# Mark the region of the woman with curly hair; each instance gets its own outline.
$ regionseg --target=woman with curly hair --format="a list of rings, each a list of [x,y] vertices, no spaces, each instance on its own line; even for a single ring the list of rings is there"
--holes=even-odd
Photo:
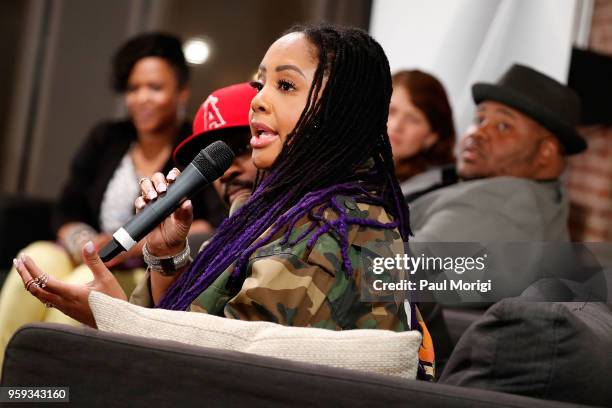
[[[118,49],[113,58],[111,80],[113,89],[123,96],[128,117],[118,120],[105,120],[94,127],[77,151],[72,161],[69,174],[54,210],[52,225],[56,238],[55,242],[37,241],[21,251],[28,254],[55,278],[72,283],[84,283],[92,279],[91,271],[82,263],[81,248],[90,240],[98,248],[111,239],[111,234],[134,215],[133,202],[140,193],[138,180],[156,171],[168,172],[173,166],[171,155],[173,148],[190,134],[190,126],[183,116],[189,93],[189,70],[178,37],[163,33],[145,33],[129,40]],[[0,356],[13,333],[23,324],[39,321],[73,324],[79,323],[53,309],[47,309],[24,292],[19,275],[14,269],[9,272],[0,296]],[[113,260],[112,267],[124,290],[130,293],[145,273],[140,244],[132,250]],[[211,229],[204,219],[209,215],[202,195],[198,195],[193,231],[205,232]]]

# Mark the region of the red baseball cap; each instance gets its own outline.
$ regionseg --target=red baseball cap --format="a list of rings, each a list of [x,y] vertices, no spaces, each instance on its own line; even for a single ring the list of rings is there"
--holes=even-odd
[[[182,166],[188,165],[201,149],[218,140],[235,139],[235,135],[244,135],[250,137],[250,133],[244,129],[249,127],[249,114],[251,102],[257,91],[248,83],[241,83],[219,89],[210,94],[198,110],[194,119],[192,135],[181,142],[174,151],[173,156],[176,163]]]

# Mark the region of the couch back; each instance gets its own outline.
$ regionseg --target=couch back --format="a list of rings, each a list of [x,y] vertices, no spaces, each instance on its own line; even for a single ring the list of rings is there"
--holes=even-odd
[[[439,407],[543,407],[576,406],[501,393],[411,380],[405,380],[248,354],[185,345],[174,342],[148,339],[102,332],[84,327],[80,328],[44,323],[23,326],[10,341],[6,351],[1,386],[69,386],[70,402],[96,407],[173,406],[246,406],[250,407],[313,406],[340,406],[363,407],[382,406]]]

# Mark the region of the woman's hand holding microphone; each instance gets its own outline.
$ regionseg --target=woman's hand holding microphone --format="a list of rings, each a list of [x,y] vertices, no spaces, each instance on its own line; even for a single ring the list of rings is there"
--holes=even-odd
[[[122,300],[127,300],[127,296],[112,273],[102,261],[93,242],[89,241],[83,247],[82,258],[93,274],[93,280],[85,285],[69,284],[58,280],[39,268],[26,253],[13,260],[16,269],[22,279],[26,289],[48,307],[55,307],[67,315],[87,325],[95,327],[95,321],[88,302],[89,293],[94,290]],[[154,301],[156,304],[168,287],[189,262],[188,253],[187,235],[193,219],[193,210],[190,200],[186,200],[179,208],[146,236],[146,244],[143,252],[149,251],[150,262],[159,262],[153,268],[150,264],[149,269],[161,272],[151,274],[151,287]],[[172,169],[166,177],[161,173],[156,173],[150,178],[140,179],[141,195],[135,201],[136,212],[141,211],[150,202],[165,192],[169,184],[175,181],[181,172],[177,169]],[[166,271],[168,265],[170,270]]]

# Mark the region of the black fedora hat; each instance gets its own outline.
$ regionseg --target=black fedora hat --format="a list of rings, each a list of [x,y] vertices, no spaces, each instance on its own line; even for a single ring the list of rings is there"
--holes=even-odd
[[[474,84],[472,88],[473,98],[476,104],[488,100],[498,102],[511,107],[525,114],[553,133],[558,138],[565,149],[565,153],[569,155],[582,152],[587,146],[585,140],[577,133],[576,128],[580,119],[581,102],[578,96],[574,91],[551,78],[531,68],[516,63],[500,78],[496,84],[478,83]]]

